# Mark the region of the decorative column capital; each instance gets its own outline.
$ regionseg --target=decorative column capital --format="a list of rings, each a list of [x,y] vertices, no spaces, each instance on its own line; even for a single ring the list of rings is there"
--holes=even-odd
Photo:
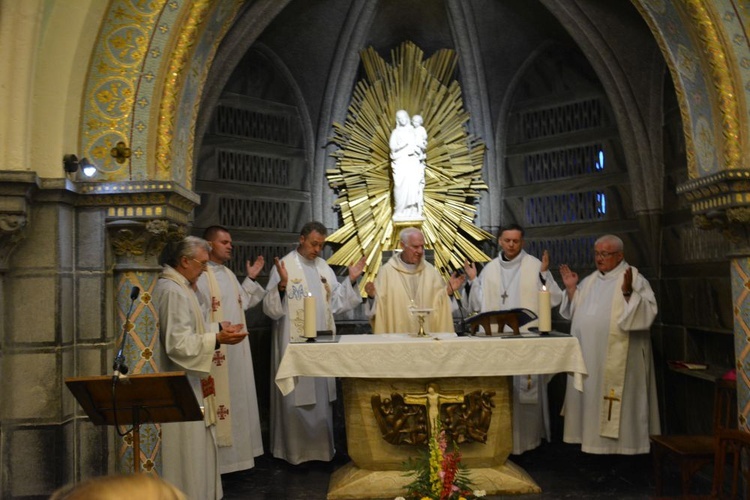
[[[144,221],[134,220],[117,220],[108,222],[106,227],[109,233],[113,253],[115,257],[115,267],[117,271],[155,269],[159,267],[158,258],[162,250],[168,241],[182,238],[187,234],[184,226],[161,219]]]
[[[677,187],[677,193],[683,196],[690,204],[695,227],[699,229],[720,231],[730,244],[730,256],[750,256],[750,169],[734,169],[720,172],[704,177],[686,182]]]
[[[77,183],[76,188],[78,195],[76,205],[81,206],[97,206],[106,208],[106,224],[115,258],[115,269],[119,271],[138,270],[155,270],[158,266],[158,257],[165,244],[172,239],[184,237],[187,232],[188,215],[199,202],[199,196],[176,183],[168,181],[129,181],[110,183],[95,182],[87,183]]]
[[[39,186],[39,180],[34,172],[22,171],[0,171],[0,274],[7,271],[11,254],[18,244],[25,236],[25,230],[29,222],[30,214],[30,200],[34,192]]]

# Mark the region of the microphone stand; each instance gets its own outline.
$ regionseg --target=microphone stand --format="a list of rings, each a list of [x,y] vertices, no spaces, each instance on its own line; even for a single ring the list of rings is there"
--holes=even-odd
[[[134,286],[130,294],[131,302],[126,316],[126,320],[123,326],[122,341],[118,352],[115,358],[113,366],[114,373],[113,376],[113,385],[116,384],[120,377],[127,374],[129,368],[125,364],[124,348],[127,337],[127,326],[130,321],[130,315],[134,306],[134,302],[140,294],[140,288]]]

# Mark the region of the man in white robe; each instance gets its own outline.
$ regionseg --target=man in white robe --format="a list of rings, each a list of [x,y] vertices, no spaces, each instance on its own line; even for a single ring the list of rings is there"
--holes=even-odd
[[[563,317],[572,319],[571,333],[579,339],[588,374],[584,379],[582,393],[574,389],[572,377],[568,376],[564,408],[564,442],[581,443],[583,452],[598,454],[640,454],[650,452],[650,435],[660,433],[660,426],[652,350],[649,329],[657,314],[657,306],[654,294],[647,280],[624,260],[622,239],[612,235],[606,235],[597,240],[594,247],[597,270],[578,284],[578,275],[564,265],[560,268],[566,290],[560,310]]]
[[[501,251],[498,257],[489,262],[478,276],[474,263],[466,263],[465,268],[468,281],[470,310],[481,312],[523,308],[539,313],[539,292],[544,285],[550,293],[550,302],[552,307],[559,305],[563,294],[549,270],[549,255],[545,250],[541,261],[523,250],[524,243],[522,226],[512,224],[500,230],[498,241]],[[513,376],[513,454],[520,454],[539,446],[543,437],[549,442],[551,437],[547,386],[548,378],[543,375]],[[520,332],[528,332],[530,327],[539,325],[537,319],[519,328]]]
[[[418,317],[410,309],[431,309],[424,320],[424,331],[434,333],[454,332],[452,309],[455,305],[453,293],[460,290],[466,277],[454,273],[447,284],[434,266],[424,260],[424,236],[420,230],[413,227],[402,229],[400,236],[401,252],[392,256],[389,260],[379,271],[375,283],[369,282],[364,286],[368,297],[365,312],[369,316],[374,334],[391,333],[417,333],[419,329]]]
[[[164,268],[155,286],[152,299],[158,313],[160,334],[160,351],[156,354],[160,371],[185,371],[198,401],[207,408],[214,404],[213,384],[210,376],[215,350],[222,344],[235,344],[245,340],[247,333],[241,333],[242,325],[225,322],[212,331],[206,327],[203,313],[194,290],[195,283],[208,264],[209,243],[200,238],[190,236],[167,248]],[[162,476],[183,491],[190,499],[221,499],[223,494],[218,465],[218,453],[215,435],[215,413],[206,411],[204,421],[170,423],[162,424]]]
[[[335,452],[333,437],[333,412],[332,403],[336,398],[335,378],[298,377],[296,387],[290,394],[283,396],[275,384],[275,374],[289,342],[304,341],[304,297],[311,293],[314,298],[316,309],[316,331],[336,331],[333,315],[353,309],[362,304],[356,281],[365,267],[365,257],[348,269],[348,278],[339,284],[333,270],[319,255],[324,246],[327,229],[320,222],[311,222],[304,225],[300,234],[298,248],[280,259],[275,259],[275,266],[270,275],[266,295],[263,301],[263,310],[273,321],[270,426],[270,443],[273,456],[294,464],[315,460],[328,461],[333,459]]]
[[[226,438],[218,440],[220,473],[224,474],[252,468],[255,464],[254,458],[263,454],[262,437],[252,358],[249,341],[233,345],[221,346],[220,357],[226,364],[226,376],[228,384],[227,404],[218,406],[217,434],[221,429],[222,422],[227,422]],[[197,293],[200,302],[207,314],[210,323],[225,321],[246,326],[245,311],[261,302],[266,290],[254,280],[265,265],[263,257],[259,256],[252,265],[246,261],[246,277],[241,285],[232,271],[224,265],[231,260],[233,247],[231,233],[221,226],[211,226],[205,230],[203,236],[211,246],[208,268],[197,281]]]

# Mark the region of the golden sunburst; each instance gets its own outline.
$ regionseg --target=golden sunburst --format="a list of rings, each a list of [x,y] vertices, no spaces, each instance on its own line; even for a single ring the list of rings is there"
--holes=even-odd
[[[486,262],[491,259],[477,247],[480,242],[491,239],[492,235],[473,224],[476,214],[476,202],[487,187],[481,176],[485,147],[483,142],[467,133],[466,126],[470,115],[464,110],[459,84],[453,77],[457,62],[456,52],[444,48],[425,60],[423,51],[411,42],[405,42],[391,53],[393,64],[388,64],[370,47],[360,54],[367,77],[356,85],[345,123],[334,123],[334,141],[340,148],[334,155],[337,167],[326,172],[329,183],[339,194],[336,204],[340,209],[344,224],[326,240],[341,245],[328,261],[332,265],[350,265],[364,255],[367,259],[367,268],[360,286],[362,293],[365,282],[374,280],[381,264],[381,252],[397,248],[399,230],[406,225],[420,226],[425,236],[426,247],[434,250],[435,265],[446,277],[455,269],[461,268],[465,259],[476,262]],[[423,222],[393,222],[392,187],[389,140],[396,114],[399,109],[422,116],[429,137],[426,155]]]

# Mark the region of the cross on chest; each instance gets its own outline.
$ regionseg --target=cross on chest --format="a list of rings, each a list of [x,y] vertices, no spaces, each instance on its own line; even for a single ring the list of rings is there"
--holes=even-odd
[[[507,291],[503,290],[503,292],[501,296],[503,304],[505,304],[506,300],[508,297]]]

